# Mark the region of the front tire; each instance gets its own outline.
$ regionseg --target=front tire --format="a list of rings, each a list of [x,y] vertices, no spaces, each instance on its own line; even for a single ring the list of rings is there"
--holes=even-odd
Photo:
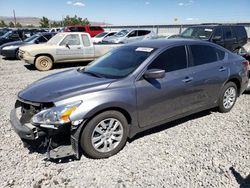
[[[89,157],[97,159],[107,158],[117,153],[123,148],[126,143],[127,138],[128,134],[128,123],[126,119],[123,114],[117,111],[106,111],[96,116],[88,122],[81,135],[81,141],[80,139],[81,146],[83,150]]]
[[[52,59],[48,56],[40,56],[36,58],[35,63],[35,67],[40,71],[47,71],[51,69],[53,65],[53,63]]]
[[[16,52],[15,55],[16,53],[16,58],[17,60],[21,60],[21,57],[19,55],[19,50],[18,48]]]
[[[238,91],[236,84],[232,82],[228,82],[223,88],[221,94],[220,94],[218,110],[222,113],[226,113],[230,111],[233,107],[237,99]]]

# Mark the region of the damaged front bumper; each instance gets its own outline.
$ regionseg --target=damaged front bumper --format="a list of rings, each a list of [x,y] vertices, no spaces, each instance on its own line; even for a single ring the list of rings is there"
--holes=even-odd
[[[13,128],[18,135],[24,142],[29,144],[36,143],[38,140],[42,142],[40,145],[42,145],[46,148],[47,152],[47,159],[58,159],[67,157],[72,156],[76,157],[76,159],[80,159],[80,152],[79,145],[80,131],[84,123],[84,122],[80,125],[76,127],[75,126],[65,125],[61,126],[61,128],[57,129],[46,128],[38,126],[33,126],[30,122],[31,117],[37,112],[32,112],[36,108],[40,108],[31,104],[25,102],[27,101],[21,101],[17,100],[15,107],[10,114],[10,121]]]

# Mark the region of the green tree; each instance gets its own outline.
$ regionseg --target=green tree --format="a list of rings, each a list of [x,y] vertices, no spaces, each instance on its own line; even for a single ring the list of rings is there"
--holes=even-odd
[[[21,28],[23,26],[18,22],[17,21],[16,27]]]
[[[88,25],[89,23],[88,19],[86,18],[82,19],[84,18],[79,17],[76,15],[73,17],[69,17],[71,16],[67,15],[63,22],[64,26],[75,25]]]
[[[7,25],[2,19],[0,22],[0,27],[7,27]]]
[[[39,23],[41,28],[48,28],[49,26],[49,19],[45,17],[42,17],[42,20],[41,18]]]
[[[12,21],[10,22],[9,23],[9,27],[13,28],[14,27],[15,27],[14,23]]]
[[[50,26],[53,27],[61,27],[62,25],[62,23],[61,22],[57,22],[55,21],[51,23]]]

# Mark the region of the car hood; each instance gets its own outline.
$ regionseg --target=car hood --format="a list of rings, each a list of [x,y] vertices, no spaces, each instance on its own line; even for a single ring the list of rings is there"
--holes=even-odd
[[[76,69],[68,70],[50,75],[39,80],[30,85],[25,89],[23,91],[19,92],[18,97],[24,100],[34,102],[44,103],[55,102],[72,97],[79,95],[104,89],[108,87],[113,80],[111,79],[100,78],[96,77],[80,72]]]
[[[44,44],[34,44],[26,45],[20,48],[20,50],[27,51],[31,51],[29,50],[34,51],[40,50],[39,51],[44,49],[48,49],[48,47],[53,46],[46,43],[42,43]]]
[[[27,43],[23,41],[16,41],[14,42],[9,42],[2,45],[2,47],[9,46],[18,46],[16,47],[23,45]]]

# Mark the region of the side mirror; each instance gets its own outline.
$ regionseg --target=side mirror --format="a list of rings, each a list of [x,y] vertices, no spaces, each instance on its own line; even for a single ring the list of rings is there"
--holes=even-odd
[[[70,47],[68,43],[66,43],[65,46],[66,47],[69,49],[70,49]]]
[[[222,37],[220,36],[215,36],[215,38],[214,36],[212,40],[216,42],[217,41],[221,41]]]
[[[144,76],[144,78],[148,79],[152,78],[150,79],[160,79],[165,77],[165,70],[157,69],[150,69],[146,71],[143,76]]]

